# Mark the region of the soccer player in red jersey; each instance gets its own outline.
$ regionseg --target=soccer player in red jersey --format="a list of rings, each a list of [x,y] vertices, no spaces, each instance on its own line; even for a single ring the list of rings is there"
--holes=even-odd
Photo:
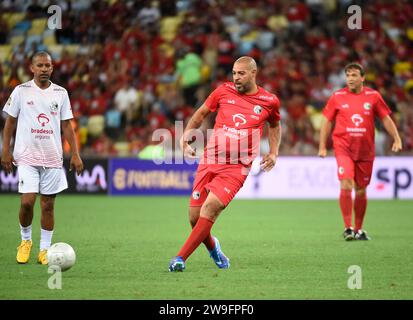
[[[323,158],[327,155],[326,142],[332,128],[332,121],[335,120],[335,128],[333,134],[333,143],[341,189],[339,200],[340,207],[344,222],[345,228],[343,235],[345,240],[366,240],[370,239],[362,228],[367,205],[366,188],[370,182],[375,154],[374,136],[375,130],[374,121],[376,116],[380,118],[386,130],[394,140],[391,151],[398,152],[402,149],[402,143],[396,127],[390,116],[391,111],[384,101],[379,92],[367,87],[363,86],[365,72],[362,66],[356,63],[350,63],[345,68],[347,87],[337,91],[331,96],[323,111],[323,118],[320,133],[319,151],[318,155]],[[352,221],[353,204],[352,197],[352,191],[354,187],[355,193],[354,205],[355,219],[355,227],[353,230]]]
[[[211,229],[219,215],[231,201],[242,186],[247,177],[252,162],[259,152],[259,144],[264,124],[268,121],[268,130],[270,150],[262,159],[261,166],[264,171],[270,171],[275,165],[281,138],[280,113],[279,114],[280,103],[277,97],[256,84],[257,65],[253,58],[244,56],[235,61],[233,68],[233,83],[229,82],[223,84],[213,91],[202,105],[193,115],[184,131],[181,141],[181,146],[186,156],[195,156],[195,151],[190,145],[193,141],[193,130],[199,128],[208,115],[212,112],[217,112],[213,133],[209,139],[204,151],[204,155],[199,165],[193,187],[192,196],[190,201],[189,216],[190,223],[193,229],[183,246],[177,254],[171,261],[169,267],[169,271],[183,271],[185,267],[185,262],[192,253],[200,244],[204,243],[216,265],[222,269],[227,269],[230,265],[229,260],[223,253],[217,238],[211,236]]]

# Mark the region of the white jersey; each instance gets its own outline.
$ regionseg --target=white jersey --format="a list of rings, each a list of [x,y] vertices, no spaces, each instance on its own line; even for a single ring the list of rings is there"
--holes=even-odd
[[[21,165],[40,166],[48,168],[61,168],[63,165],[63,157],[61,135],[61,120],[67,120],[73,118],[70,102],[66,89],[53,83],[46,89],[41,89],[31,80],[16,87],[9,98],[3,110],[11,116],[18,119],[15,143],[13,155],[16,162],[17,166]]]

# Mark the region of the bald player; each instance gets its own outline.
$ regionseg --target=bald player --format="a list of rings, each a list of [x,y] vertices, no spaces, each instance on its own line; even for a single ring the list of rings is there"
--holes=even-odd
[[[184,131],[181,144],[185,156],[194,157],[196,152],[190,145],[193,141],[193,130],[198,129],[211,112],[217,112],[213,133],[209,139],[198,167],[190,201],[189,214],[189,221],[192,227],[192,231],[183,246],[170,262],[169,271],[183,271],[188,258],[200,244],[204,243],[217,267],[221,269],[228,269],[231,263],[221,250],[219,240],[211,235],[211,229],[220,214],[228,205],[243,185],[248,175],[253,160],[259,153],[259,147],[264,125],[268,122],[268,130],[270,151],[262,157],[261,170],[270,171],[275,165],[281,139],[280,112],[280,103],[277,97],[256,84],[257,66],[255,61],[250,57],[244,56],[235,61],[232,72],[233,82],[224,83],[211,93],[207,99],[193,115]]]

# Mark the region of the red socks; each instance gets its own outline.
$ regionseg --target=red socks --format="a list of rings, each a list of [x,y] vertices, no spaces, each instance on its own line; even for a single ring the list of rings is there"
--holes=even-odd
[[[363,222],[366,210],[367,204],[367,198],[365,194],[362,196],[358,196],[356,195],[354,203],[355,217],[355,230],[357,231],[361,229],[362,229]]]
[[[215,248],[215,241],[211,235],[211,233],[209,233],[207,237],[203,240],[203,242],[209,252],[210,251]],[[196,224],[192,226],[192,228],[194,228]],[[199,217],[197,218],[199,219]],[[196,221],[197,222],[198,220]]]
[[[211,237],[211,241],[214,242],[210,234],[214,222],[208,219],[200,216],[190,235],[181,249],[177,255],[182,257],[185,261],[201,243],[201,242],[205,241],[209,242],[208,235],[210,239]],[[207,248],[211,244],[206,242]]]
[[[205,240],[203,242],[206,247],[209,250],[207,251],[211,251],[215,246],[215,242],[210,233]]]
[[[352,192],[351,190],[347,190],[341,189],[339,200],[341,211],[343,218],[345,226],[345,228],[349,228],[352,227],[352,210],[353,212],[352,204],[353,206],[352,199]]]

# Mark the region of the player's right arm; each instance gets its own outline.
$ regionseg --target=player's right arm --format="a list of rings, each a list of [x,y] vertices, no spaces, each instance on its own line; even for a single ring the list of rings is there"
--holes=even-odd
[[[13,133],[16,125],[17,119],[12,116],[9,115],[6,120],[6,122],[3,131],[3,146],[1,160],[1,164],[3,167],[6,173],[11,173],[12,171],[12,167],[14,160],[12,154],[10,150],[10,144]]]
[[[327,139],[331,132],[332,126],[332,122],[330,121],[323,115],[321,122],[320,132],[320,136],[319,147],[318,156],[324,158],[327,154],[327,149],[326,145],[327,143]]]
[[[196,111],[192,116],[187,125],[185,129],[182,137],[180,141],[180,145],[186,156],[195,157],[195,150],[190,146],[191,138],[193,137],[192,130],[199,128],[205,119],[211,112],[211,111],[204,102]]]
[[[3,146],[1,158],[1,163],[6,173],[11,173],[14,160],[10,147],[11,140],[16,126],[17,121],[20,111],[20,91],[19,86],[14,89],[4,107],[2,110],[8,114],[3,131]]]
[[[323,158],[326,157],[327,153],[327,140],[329,135],[330,135],[332,127],[332,120],[336,115],[337,111],[335,107],[335,95],[331,96],[326,105],[322,113],[322,117],[320,129],[319,148],[318,156]]]

